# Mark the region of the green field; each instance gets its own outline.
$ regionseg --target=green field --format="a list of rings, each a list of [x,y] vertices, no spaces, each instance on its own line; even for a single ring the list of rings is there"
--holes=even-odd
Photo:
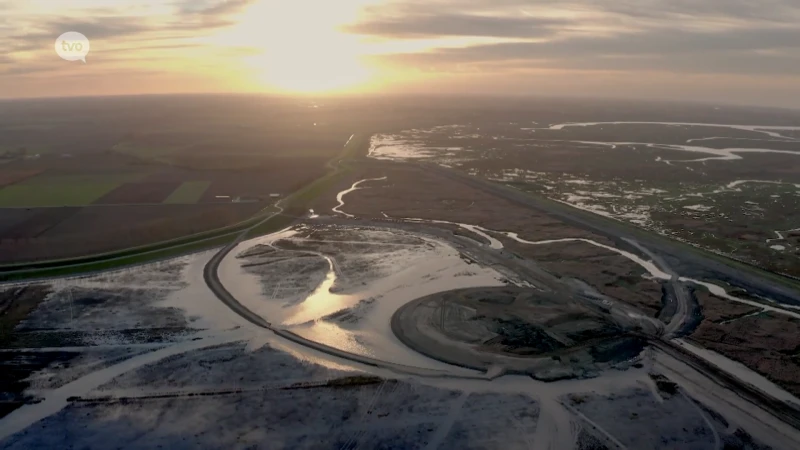
[[[170,195],[163,203],[170,204],[193,204],[198,202],[209,187],[211,183],[207,181],[191,181],[189,182],[185,182],[174,191]]]
[[[0,189],[0,207],[36,207],[59,206],[81,206],[88,205],[122,184],[140,176],[135,174],[125,174],[121,175],[99,175],[57,176],[39,175],[10,186]]]
[[[38,175],[18,183],[0,189],[0,207],[37,207],[60,206],[82,206],[90,204],[122,184],[140,179],[144,174],[127,173],[125,174],[91,175]]]

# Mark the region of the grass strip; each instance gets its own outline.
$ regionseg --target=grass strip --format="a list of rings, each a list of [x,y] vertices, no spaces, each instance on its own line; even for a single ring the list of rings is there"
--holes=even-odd
[[[106,258],[95,261],[50,267],[46,268],[25,269],[0,273],[0,282],[6,282],[23,280],[35,278],[46,278],[67,276],[90,272],[104,271],[141,264],[223,246],[233,241],[237,237],[237,232],[202,240],[189,242],[184,244],[112,258]]]

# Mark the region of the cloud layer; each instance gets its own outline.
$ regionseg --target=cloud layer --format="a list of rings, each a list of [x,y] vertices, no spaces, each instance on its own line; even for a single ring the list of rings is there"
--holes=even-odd
[[[591,94],[599,89],[624,94],[631,81],[646,77],[664,83],[651,96],[680,96],[695,100],[702,89],[697,80],[717,77],[718,82],[709,84],[708,98],[799,107],[800,74],[800,0],[537,0],[337,0],[337,9],[358,11],[349,20],[329,24],[344,36],[359,41],[358,49],[376,69],[385,89],[477,91],[505,93],[504,86],[513,86],[513,92],[537,92],[537,87],[545,83],[553,93]],[[0,0],[0,38],[8,45],[0,59],[0,96],[60,93],[47,82],[54,76],[103,78],[108,73],[130,75],[119,85],[140,87],[134,91],[164,91],[201,86],[214,91],[247,89],[241,81],[223,81],[243,71],[242,60],[275,44],[291,50],[293,43],[301,48],[320,47],[334,55],[341,41],[313,41],[315,36],[282,38],[269,30],[269,26],[241,28],[246,17],[258,24],[259,14],[290,31],[298,20],[324,24],[331,7],[330,0],[295,0],[289,4],[280,0],[76,0],[69,2]],[[56,35],[69,30],[80,31],[92,39],[91,68],[63,64],[53,57],[52,46]],[[294,12],[284,20],[272,16],[291,6]],[[650,96],[646,89],[631,96]]]
[[[403,39],[450,36],[504,38],[506,42],[482,43],[456,48],[434,48],[427,51],[383,56],[408,65],[446,70],[448,66],[477,64],[484,68],[491,63],[502,63],[497,67],[561,68],[593,70],[669,70],[677,73],[766,74],[800,73],[800,2],[793,0],[774,0],[756,3],[737,0],[711,0],[703,2],[680,0],[608,1],[541,1],[534,4],[514,0],[457,2],[440,0],[433,2],[392,2],[370,8],[360,22],[345,27],[345,31],[381,39]]]

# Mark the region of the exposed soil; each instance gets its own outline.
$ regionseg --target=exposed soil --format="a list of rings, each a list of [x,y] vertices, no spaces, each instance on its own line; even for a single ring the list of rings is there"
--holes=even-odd
[[[590,394],[579,396],[570,396],[565,400],[570,402],[572,407],[611,435],[618,437],[621,443],[629,448],[644,449],[705,448],[715,443],[713,432],[702,418],[699,411],[687,397],[678,395],[657,398],[649,389],[631,389],[608,397]],[[636,433],[622,431],[636,429]]]
[[[661,309],[663,292],[660,283],[642,277],[643,269],[628,259],[618,254],[584,242],[575,242],[557,243],[539,246],[522,244],[510,239],[500,239],[506,248],[523,257],[535,260],[540,267],[557,276],[578,279],[594,287],[601,293],[635,307],[649,316],[655,317]]]
[[[584,429],[579,433],[576,444],[576,448],[579,450],[609,450],[609,447],[605,445],[601,439],[595,436],[588,432]]]
[[[180,183],[188,181],[206,181],[210,184],[200,201],[217,203],[221,201],[217,196],[240,197],[246,199],[269,199],[269,193],[280,193],[283,197],[307,184],[325,173],[325,157],[286,157],[278,158],[261,155],[255,164],[245,162],[240,169],[225,168],[226,161],[239,156],[226,153],[212,155],[217,161],[209,167],[195,169],[171,166],[157,166],[141,181],[149,183]]]
[[[34,176],[42,172],[42,170],[31,169],[29,170],[16,170],[0,169],[0,187],[2,187],[13,184]]]
[[[189,324],[182,312],[176,309],[156,306],[158,302],[171,291],[157,286],[144,286],[140,288],[107,286],[106,288],[75,285],[63,288],[51,295],[17,327],[17,332],[63,330],[93,332],[113,330],[122,332],[133,329],[185,329]]]
[[[490,245],[490,241],[486,238],[477,234],[458,225],[454,225],[448,224],[441,223],[437,224],[432,224],[434,227],[449,230],[456,236],[460,236],[468,238],[485,245]]]
[[[32,239],[20,238],[3,240],[0,244],[0,262],[12,262],[59,258],[98,253],[172,239],[237,223],[250,217],[264,207],[258,203],[249,204],[181,205],[133,205],[122,207],[86,207],[54,226],[42,235]]]
[[[797,355],[800,350],[800,320],[768,312],[754,316],[746,317],[727,323],[718,323],[708,319],[704,320],[691,336],[692,340],[731,359],[738,361],[769,379],[795,395],[800,395],[800,363],[797,359]],[[723,300],[710,301],[705,297],[704,309],[716,310],[721,309]],[[732,305],[726,301],[725,305]],[[712,313],[711,317],[717,317]],[[713,305],[710,309],[709,304]]]
[[[567,378],[583,378],[595,376],[602,370],[611,367],[625,368],[625,362],[635,359],[645,344],[627,333],[631,330],[639,328],[641,324],[627,315],[618,313],[566,291],[551,294],[528,288],[508,287],[460,289],[440,293],[421,298],[405,305],[392,316],[392,331],[405,344],[427,356],[453,364],[479,369],[501,367],[510,373],[527,374],[539,380],[551,381]]]
[[[5,347],[10,341],[12,337],[12,333],[15,328],[29,313],[37,308],[40,302],[44,300],[51,291],[48,285],[29,285],[27,286],[7,288],[0,290],[0,348]]]
[[[694,290],[694,294],[699,302],[704,321],[718,323],[732,320],[757,312],[760,308],[740,303],[733,302],[716,297],[703,290]]]
[[[13,226],[2,231],[2,241],[36,238],[47,232],[60,223],[75,215],[82,208],[74,207],[61,207],[59,208],[38,208],[30,210],[30,216],[21,222]]]
[[[67,365],[71,359],[77,357],[77,352],[0,352],[0,387],[0,419],[26,403],[35,400],[30,396],[23,393],[31,385],[26,379],[32,374],[54,364],[60,364]]]
[[[133,269],[116,271],[81,279],[59,280],[47,285],[34,284],[6,288],[0,291],[0,406],[0,417],[23,405],[37,402],[51,390],[138,354],[152,351],[160,347],[185,340],[196,330],[189,326],[196,319],[186,316],[182,310],[160,305],[170,294],[185,287],[182,278],[184,259],[175,259]]]
[[[31,219],[37,212],[36,210],[21,208],[0,208],[0,236],[5,236],[6,231],[13,229],[19,224]]]
[[[42,355],[36,354],[0,352],[0,387],[0,419],[25,403],[25,399],[22,394],[28,385],[23,380],[33,372],[46,366],[55,359],[64,360],[69,359],[75,355],[64,352]],[[14,329],[27,315],[39,305],[50,292],[49,287],[41,284],[21,287],[7,288],[0,291],[0,348],[7,348],[14,338]]]
[[[365,175],[371,178],[386,176],[385,181],[370,181],[344,197],[345,205],[341,210],[359,217],[383,218],[383,213],[393,218],[410,218],[442,220],[481,226],[491,230],[516,232],[530,239],[551,239],[583,237],[605,242],[603,238],[569,226],[546,215],[520,207],[505,200],[457,182],[414,167],[381,165],[379,169],[363,168],[338,185],[345,189]],[[330,214],[331,208],[337,205],[334,193],[326,196],[315,204],[315,211]]]
[[[160,203],[170,195],[180,184],[179,182],[142,182],[140,183],[126,183],[115,189],[94,202],[96,204],[126,204],[149,203]]]

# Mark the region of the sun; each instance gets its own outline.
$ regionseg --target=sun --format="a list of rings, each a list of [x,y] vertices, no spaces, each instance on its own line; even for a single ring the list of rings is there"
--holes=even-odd
[[[371,77],[371,70],[361,62],[360,55],[354,51],[349,51],[345,44],[336,45],[337,36],[320,34],[304,36],[303,41],[296,41],[285,47],[264,49],[262,54],[248,58],[261,81],[266,85],[286,92],[301,93],[317,93],[353,90],[363,86]]]
[[[290,1],[264,0],[253,5],[228,38],[252,50],[243,58],[246,69],[251,72],[256,82],[268,89],[291,93],[325,93],[362,90],[374,75],[372,68],[364,63],[365,49],[357,37],[340,32],[339,27],[355,18],[358,9],[366,0],[296,0]]]

